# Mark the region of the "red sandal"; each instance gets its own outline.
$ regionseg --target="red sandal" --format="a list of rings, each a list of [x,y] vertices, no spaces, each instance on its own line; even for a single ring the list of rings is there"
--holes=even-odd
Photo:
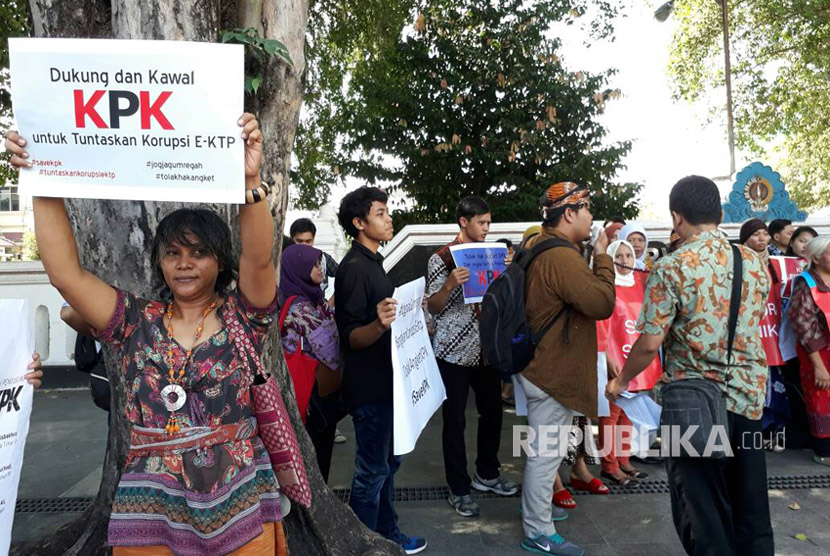
[[[553,498],[553,504],[558,507],[566,509],[574,509],[578,506],[571,494],[566,488],[562,490],[554,493]]]
[[[590,492],[594,494],[606,495],[610,493],[610,491],[606,485],[598,479],[594,478],[589,482],[585,482],[574,478],[570,478],[570,484],[575,490],[586,491]]]

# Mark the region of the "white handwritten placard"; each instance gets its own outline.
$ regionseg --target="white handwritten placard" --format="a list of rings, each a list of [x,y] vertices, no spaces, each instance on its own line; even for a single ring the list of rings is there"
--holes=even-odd
[[[243,112],[244,92],[244,55],[243,46],[177,41],[145,41],[89,39],[9,39],[13,110],[19,132],[28,142],[27,147],[33,167],[20,172],[21,193],[42,196],[194,202],[244,203],[244,146],[237,121]]]
[[[421,432],[434,413],[446,398],[446,393],[427,330],[422,304],[426,280],[422,277],[395,289],[392,297],[398,302],[396,319],[392,324],[393,401],[394,455],[402,455],[412,451]]]

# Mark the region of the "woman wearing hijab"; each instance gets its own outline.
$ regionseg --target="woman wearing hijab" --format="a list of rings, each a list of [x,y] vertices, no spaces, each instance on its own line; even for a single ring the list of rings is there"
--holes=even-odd
[[[635,255],[635,268],[638,270],[651,270],[653,265],[647,251],[648,247],[648,236],[643,226],[638,223],[634,222],[625,225],[620,231],[617,239],[626,241],[633,247]]]
[[[321,251],[306,244],[295,244],[286,248],[281,259],[279,288],[284,300],[284,305],[280,315],[280,331],[287,364],[293,381],[299,409],[317,454],[318,465],[324,480],[328,479],[337,422],[343,416],[339,401],[340,374],[341,364],[338,337],[333,310],[326,302],[323,291],[320,286],[323,280],[321,260],[323,255]]]
[[[644,296],[644,283],[635,279],[634,267],[635,261],[635,248],[626,240],[619,240],[610,244],[607,253],[614,259],[616,300],[614,314],[602,324],[607,335],[605,343],[608,362],[609,378],[616,376],[621,368],[626,356],[626,346],[630,347],[636,339],[636,335],[628,332],[630,328],[627,323],[638,320]],[[610,416],[599,418],[599,447],[602,458],[602,478],[623,487],[638,485],[637,479],[645,479],[649,475],[632,467],[627,456],[616,454],[615,438],[617,426],[634,427],[621,407],[611,401],[610,406]],[[651,366],[637,377],[629,386],[630,391],[651,390],[663,372],[658,357]]]

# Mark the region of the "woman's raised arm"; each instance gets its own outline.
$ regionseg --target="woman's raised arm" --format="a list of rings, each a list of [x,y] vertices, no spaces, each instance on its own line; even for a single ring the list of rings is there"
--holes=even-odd
[[[116,308],[117,296],[113,288],[83,268],[80,264],[75,238],[65,208],[63,198],[34,197],[33,202],[34,225],[39,254],[51,283],[86,322],[96,329],[102,330],[106,328]],[[5,144],[6,150],[12,153],[11,164],[22,171],[27,171],[33,165],[27,160],[29,156],[25,149],[26,141],[15,132],[7,132]]]
[[[274,242],[274,231],[273,220],[267,198],[255,203],[243,205],[239,207],[241,250],[239,268],[239,289],[248,301],[257,308],[268,307],[274,300],[277,282],[275,264],[273,256]],[[245,142],[245,167],[246,189],[251,192],[261,186],[260,171],[262,156],[262,134],[258,127],[258,122],[252,114],[245,113],[238,122],[243,128],[242,137]]]

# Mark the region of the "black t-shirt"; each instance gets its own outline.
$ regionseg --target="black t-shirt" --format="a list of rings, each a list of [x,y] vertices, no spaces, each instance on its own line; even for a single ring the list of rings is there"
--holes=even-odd
[[[352,349],[349,342],[351,332],[376,320],[378,303],[393,294],[394,288],[383,267],[383,256],[370,250],[355,240],[350,250],[341,262],[335,278],[335,318],[338,329],[344,361],[344,373],[342,390],[346,407],[350,409],[373,403],[384,402],[392,403],[392,390],[391,330],[386,332],[373,344],[363,349]]]

